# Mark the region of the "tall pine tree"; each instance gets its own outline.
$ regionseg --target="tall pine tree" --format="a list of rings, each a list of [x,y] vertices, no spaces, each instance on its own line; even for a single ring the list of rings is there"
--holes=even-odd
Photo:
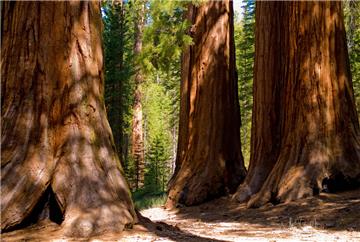
[[[353,82],[355,98],[357,106],[358,113],[360,113],[360,2],[353,0],[348,0],[344,2],[345,23],[347,35],[347,39],[349,54],[350,65]]]
[[[239,92],[239,98],[241,114],[241,141],[245,164],[248,164],[250,156],[250,142],[251,132],[252,110],[252,106],[253,102],[252,98],[253,78],[254,49],[255,33],[255,1],[250,0],[243,1],[241,20],[235,21],[235,34],[236,56]]]
[[[129,2],[115,1],[105,1],[102,6],[104,29],[103,38],[104,36],[105,64],[105,101],[110,124],[113,131],[116,148],[124,166],[125,172],[129,173],[128,155],[129,135],[131,110],[133,99],[133,95],[134,83],[131,77],[134,71],[133,50],[134,41],[131,12],[131,6]]]

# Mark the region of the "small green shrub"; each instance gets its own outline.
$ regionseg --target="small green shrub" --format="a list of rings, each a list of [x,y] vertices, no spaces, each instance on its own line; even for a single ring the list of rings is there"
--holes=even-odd
[[[138,190],[138,191],[133,192],[133,198],[134,204],[136,209],[141,210],[154,207],[158,207],[164,204],[166,200],[167,196],[168,195],[164,192],[150,192],[142,190]]]

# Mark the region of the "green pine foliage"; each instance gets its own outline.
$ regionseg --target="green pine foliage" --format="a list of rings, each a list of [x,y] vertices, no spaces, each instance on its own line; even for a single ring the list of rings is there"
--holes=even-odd
[[[167,197],[166,193],[161,191],[153,192],[146,190],[138,190],[133,192],[132,196],[134,203],[136,209],[141,210],[153,207],[158,207],[162,205],[166,202]]]
[[[142,1],[131,0],[123,1],[123,5],[114,5],[111,0],[103,3],[104,40],[105,48],[105,84],[106,104],[109,118],[115,139],[120,139],[120,147],[117,147],[118,152],[121,148],[122,161],[127,178],[130,183],[135,179],[135,164],[127,154],[129,150],[129,140],[131,129],[132,108],[134,88],[134,66],[140,66],[144,81],[141,85],[144,127],[145,169],[145,187],[135,193],[142,196],[164,191],[173,169],[177,145],[177,137],[179,110],[181,71],[181,54],[183,49],[191,43],[191,38],[185,34],[189,26],[188,22],[184,20],[187,2],[177,1],[155,0],[146,2]],[[137,19],[140,5],[145,3],[146,8],[145,25],[142,42],[142,52],[138,57],[134,57],[134,25]],[[117,133],[121,133],[121,137],[115,137]]]
[[[179,111],[181,72],[181,54],[183,49],[191,43],[191,38],[186,34],[189,24],[183,19],[186,9],[185,3],[178,1],[154,0],[149,2],[147,12],[147,23],[144,30],[143,43],[143,49],[140,58],[140,62],[146,81],[142,87],[144,97],[143,101],[145,148],[145,189],[150,192],[161,191],[165,191],[167,183],[172,174],[175,158],[175,153],[177,146],[177,135]]]
[[[123,164],[124,169],[128,174],[128,166],[127,149],[130,129],[131,125],[132,110],[134,83],[132,76],[134,72],[134,56],[133,52],[134,38],[134,33],[131,13],[132,11],[130,3],[124,1],[123,4],[115,4],[111,1],[104,1],[102,5],[102,12],[104,27],[103,35],[104,43],[105,65],[105,100],[108,117],[113,133],[117,150]]]
[[[354,91],[355,98],[358,114],[360,113],[360,2],[353,0],[348,0],[344,2],[344,10],[345,24],[347,36],[348,47],[349,53],[350,65],[352,76]]]
[[[236,59],[238,78],[238,88],[241,117],[241,136],[242,152],[244,157],[245,165],[248,166],[250,155],[250,142],[251,130],[252,110],[253,98],[252,94],[253,76],[254,51],[255,31],[255,0],[244,0],[242,3],[242,11],[241,20],[239,20],[239,16],[237,15],[234,22],[234,33],[236,52]]]
[[[164,138],[160,136],[156,136],[149,145],[149,151],[146,158],[147,163],[146,164],[145,186],[151,191],[165,191],[166,185],[170,176],[170,168],[169,164],[170,154],[166,149],[167,145]]]
[[[143,43],[143,50],[141,56],[141,62],[144,72],[151,81],[156,82],[160,81],[167,94],[171,99],[171,104],[172,110],[169,117],[171,118],[171,126],[177,130],[178,123],[180,94],[181,70],[181,54],[183,49],[187,46],[192,43],[191,37],[185,34],[190,24],[184,18],[187,3],[180,1],[153,0],[149,2],[148,15],[148,23],[145,28]]]
[[[149,2],[148,16],[148,23],[145,29],[143,42],[142,61],[144,71],[148,73],[161,71],[165,74],[171,75],[173,70],[172,65],[177,65],[179,62],[182,50],[185,46],[191,43],[191,38],[187,35],[185,33],[189,25],[188,21],[184,21],[184,14],[186,10],[186,5],[180,1],[157,0],[153,0]]]
[[[170,177],[173,164],[175,157],[172,156],[174,147],[173,143],[177,140],[172,131],[174,123],[172,114],[173,112],[173,106],[171,93],[165,84],[166,80],[160,78],[160,76],[156,76],[153,81],[149,81],[143,85],[144,96],[143,103],[145,131],[145,187],[149,192],[160,191],[165,191],[167,183]]]

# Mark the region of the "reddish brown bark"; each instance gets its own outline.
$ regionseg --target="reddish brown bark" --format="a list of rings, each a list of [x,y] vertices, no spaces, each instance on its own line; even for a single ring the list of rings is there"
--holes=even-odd
[[[280,149],[281,136],[280,111],[282,105],[280,96],[284,81],[282,70],[283,67],[281,62],[284,51],[285,39],[281,37],[283,30],[283,2],[269,2],[265,3],[259,2],[256,5],[255,55],[253,92],[254,98],[252,117],[251,144],[250,161],[248,173],[244,181],[239,187],[234,195],[237,200],[241,202],[248,200],[250,196],[259,191],[264,182],[277,160]]]
[[[178,151],[175,173],[170,183],[167,206],[171,207],[179,203],[190,205],[197,204],[224,194],[228,191],[233,192],[245,176],[245,170],[241,153],[239,128],[240,130],[240,119],[237,92],[237,82],[235,78],[235,58],[233,34],[233,14],[232,3],[228,1],[209,1],[197,7],[190,5],[188,17],[192,22],[190,33],[193,37],[194,44],[183,54],[182,69],[181,108]]]
[[[103,54],[101,38],[101,24],[100,3],[87,1],[77,2],[2,2],[1,82],[2,92],[1,121],[2,125],[1,160],[1,229],[7,230],[37,214],[30,213],[49,195],[57,203],[62,221],[61,226],[67,234],[87,236],[104,231],[121,231],[126,226],[132,225],[136,217],[127,184],[115,149],[111,130],[107,120],[103,98]]]
[[[236,196],[240,201],[244,201],[254,194],[248,202],[248,207],[257,207],[269,202],[285,202],[316,194],[322,190],[333,191],[358,185],[360,178],[360,154],[359,125],[354,101],[342,13],[341,2],[257,2],[256,11],[256,46],[254,92],[254,116],[251,163],[248,177],[238,190]],[[262,107],[270,102],[267,112]],[[272,131],[264,131],[265,124]]]

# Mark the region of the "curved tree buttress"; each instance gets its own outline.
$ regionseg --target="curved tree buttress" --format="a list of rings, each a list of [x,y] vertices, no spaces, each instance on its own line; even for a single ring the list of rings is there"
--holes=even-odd
[[[254,101],[251,156],[249,174],[244,183],[239,187],[235,197],[240,201],[248,201],[248,207],[258,207],[268,202],[285,202],[317,194],[321,191],[335,191],[353,187],[359,185],[360,177],[360,152],[359,125],[355,105],[346,42],[341,2],[256,2],[256,45],[254,89]]]
[[[240,139],[240,119],[235,68],[235,54],[233,34],[233,16],[232,1],[208,1],[197,7],[189,5],[188,18],[193,24],[190,31],[194,44],[184,51],[182,63],[181,110],[180,119],[178,152],[175,172],[169,184],[169,193],[166,207],[171,207],[179,203],[187,205],[194,205],[222,195],[229,191],[234,192],[239,183],[244,179],[246,173],[241,152]]]
[[[102,21],[101,23],[100,2],[82,1],[68,2],[2,2],[1,84],[2,92],[1,120],[2,126],[1,155],[1,230],[8,230],[28,219],[35,220],[47,213],[40,211],[36,214],[34,208],[39,209],[39,204],[49,204],[41,200],[52,198],[57,204],[61,225],[67,235],[90,235],[104,231],[120,231],[133,224],[136,218],[128,187],[114,145],[112,133],[106,117],[103,95],[103,53],[101,35]],[[52,209],[44,205],[43,210]]]

